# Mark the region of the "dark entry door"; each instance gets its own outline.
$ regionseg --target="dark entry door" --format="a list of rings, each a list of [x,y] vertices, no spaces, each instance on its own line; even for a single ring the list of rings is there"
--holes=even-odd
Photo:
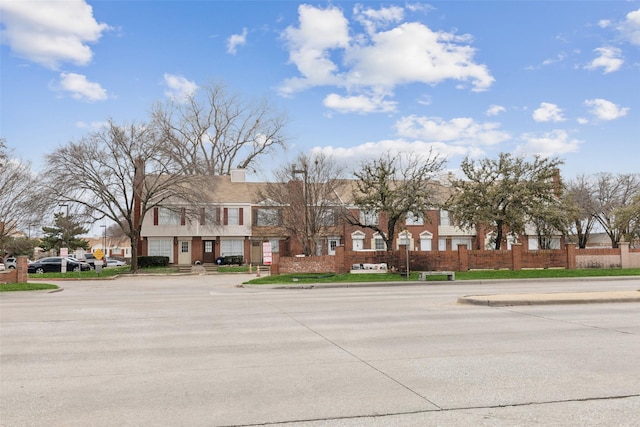
[[[215,245],[215,241],[213,240],[204,240],[203,243],[203,263],[214,263],[215,261],[214,250]]]

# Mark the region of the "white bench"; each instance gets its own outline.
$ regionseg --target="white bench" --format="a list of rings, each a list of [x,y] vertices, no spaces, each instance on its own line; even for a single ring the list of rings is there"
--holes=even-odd
[[[454,281],[455,279],[455,272],[451,271],[421,271],[423,272],[419,272],[419,276],[418,280],[422,281],[426,281],[427,276],[440,275],[446,275],[448,281]]]

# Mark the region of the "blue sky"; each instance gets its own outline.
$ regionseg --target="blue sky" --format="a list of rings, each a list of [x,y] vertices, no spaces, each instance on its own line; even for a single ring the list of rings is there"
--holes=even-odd
[[[250,99],[266,97],[289,116],[287,153],[263,160],[263,169],[289,161],[299,152],[322,150],[352,164],[390,150],[425,152],[430,148],[449,159],[447,167],[455,171],[464,156],[495,157],[500,153],[556,155],[566,161],[561,173],[567,178],[598,172],[640,173],[640,1],[531,1],[363,2],[229,1],[61,1],[1,0],[0,9],[2,19],[0,134],[21,159],[31,161],[35,170],[41,169],[44,155],[60,145],[85,135],[111,118],[120,123],[146,120],[151,104],[218,80]]]

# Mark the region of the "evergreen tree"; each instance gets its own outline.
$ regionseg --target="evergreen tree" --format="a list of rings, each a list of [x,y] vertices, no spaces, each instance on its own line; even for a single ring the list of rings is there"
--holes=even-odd
[[[55,217],[54,226],[50,227],[43,227],[44,236],[41,240],[41,245],[45,251],[53,249],[58,251],[62,248],[65,247],[72,251],[79,249],[89,250],[90,246],[88,241],[77,236],[88,233],[88,229],[82,227],[79,222],[75,221],[73,215],[66,216],[62,213],[58,213],[53,216]]]

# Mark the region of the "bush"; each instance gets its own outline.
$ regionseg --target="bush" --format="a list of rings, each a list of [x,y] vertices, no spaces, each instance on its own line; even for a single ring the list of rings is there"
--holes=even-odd
[[[226,265],[235,265],[233,264],[242,265],[243,263],[243,256],[241,255],[236,255],[234,256],[226,256],[225,255],[223,264]]]
[[[138,256],[138,268],[161,267],[167,267],[169,264],[169,257],[163,256]]]

